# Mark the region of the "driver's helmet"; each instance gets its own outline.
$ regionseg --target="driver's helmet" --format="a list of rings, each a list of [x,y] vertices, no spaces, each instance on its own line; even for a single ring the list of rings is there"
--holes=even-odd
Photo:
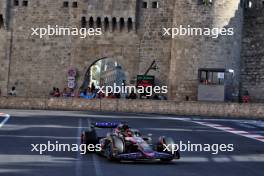
[[[131,129],[129,127],[127,124],[120,124],[117,128],[118,135],[119,134],[125,136],[127,136],[126,132]]]
[[[128,137],[133,137],[133,132],[129,129],[128,128],[125,132],[125,136]]]
[[[129,129],[130,129],[128,125],[126,124],[121,124],[116,128],[119,128],[117,129],[121,131],[125,131]]]
[[[123,130],[125,130],[125,131],[130,129],[128,125],[126,124],[123,125]]]

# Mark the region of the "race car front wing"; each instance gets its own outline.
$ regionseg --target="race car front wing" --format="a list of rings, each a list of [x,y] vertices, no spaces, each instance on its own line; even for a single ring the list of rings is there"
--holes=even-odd
[[[115,158],[123,160],[149,160],[162,159],[166,159],[173,158],[174,156],[170,154],[167,153],[155,152],[147,154],[144,154],[140,152],[134,152],[136,153],[131,153],[119,154],[115,156]]]

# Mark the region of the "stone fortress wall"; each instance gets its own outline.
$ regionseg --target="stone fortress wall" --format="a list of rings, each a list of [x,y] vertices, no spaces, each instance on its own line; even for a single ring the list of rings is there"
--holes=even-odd
[[[251,80],[252,74],[248,74],[245,79],[245,71],[240,78],[240,61],[244,68],[248,68],[247,62],[241,62],[241,48],[251,48],[245,44],[244,39],[247,35],[241,31],[246,27],[249,31],[251,25],[243,22],[244,1],[236,0],[214,0],[212,5],[204,5],[201,0],[90,0],[0,0],[0,14],[3,18],[3,25],[0,29],[0,87],[3,94],[15,84],[20,96],[33,97],[47,96],[50,89],[54,86],[62,88],[66,86],[67,77],[67,70],[72,67],[77,68],[79,74],[78,87],[83,82],[83,76],[92,63],[104,57],[116,59],[124,68],[128,82],[135,79],[136,75],[143,74],[152,62],[155,59],[160,70],[148,73],[156,76],[157,85],[169,85],[169,99],[184,100],[187,95],[192,100],[197,100],[198,68],[211,68],[232,69],[236,72],[233,85],[237,92],[240,86],[249,89],[261,88],[261,84],[254,88],[250,87],[252,83],[242,83]],[[162,36],[162,28],[169,28],[179,24],[197,27],[234,27],[235,36],[221,37],[214,39],[207,37],[184,36],[174,39]],[[103,36],[91,36],[85,39],[81,39],[76,36],[50,36],[43,39],[31,35],[31,27],[47,27],[47,25],[70,27],[102,27]],[[258,41],[263,43],[260,37],[263,33],[259,29]],[[258,71],[259,75],[263,77],[263,72]],[[263,61],[263,54],[259,59]],[[243,36],[243,45],[240,44]],[[258,92],[251,91],[252,95]],[[262,1],[258,3],[262,7]]]
[[[103,7],[107,7],[112,2],[108,1],[89,1],[89,6],[87,1],[65,1],[69,3],[66,7],[63,0],[29,1],[26,7],[21,0],[17,6],[13,2],[11,10],[10,27],[12,31],[12,52],[10,62],[9,88],[15,84],[20,95],[28,97],[46,95],[52,86],[61,87],[65,87],[67,78],[67,70],[72,67],[77,68],[80,75],[84,75],[88,67],[95,61],[104,57],[112,57],[116,59],[124,66],[128,74],[135,75],[138,69],[138,65],[129,63],[138,61],[138,49],[139,42],[138,37],[135,33],[135,29],[129,32],[124,28],[122,32],[119,25],[122,18],[128,20],[129,14],[121,13],[125,10],[119,8],[120,5],[126,10],[133,6],[131,14],[135,13],[135,2],[131,0],[124,1],[120,4],[120,1],[115,1],[112,8],[104,13]],[[81,28],[81,22],[85,17],[87,21],[87,28],[90,17],[94,19],[94,27],[99,27],[96,19],[101,19],[101,24],[103,28],[104,17],[108,17],[109,21],[116,17],[116,30],[110,29],[101,36],[91,36],[85,39],[80,39],[79,36],[51,36],[41,39],[37,36],[31,36],[31,27],[47,27],[47,25],[55,26],[56,25],[64,27],[76,27]],[[133,22],[135,16],[135,15],[131,17]],[[77,2],[76,8],[73,2]],[[79,86],[82,80],[80,79]]]
[[[243,13],[240,4],[240,0],[214,0],[212,5],[205,6],[204,4],[197,3],[193,0],[186,1],[176,1],[174,11],[173,25],[177,25],[181,24],[185,26],[190,25],[191,27],[208,28],[221,28],[225,27],[234,29],[234,36],[219,36],[217,39],[206,36],[179,36],[175,39],[173,41],[171,53],[172,53],[170,68],[170,80],[171,96],[177,99],[183,99],[187,96],[193,100],[197,99],[198,70],[201,68],[220,69],[233,69],[235,73],[233,85],[235,90],[238,91],[240,57],[240,48],[243,17]]]
[[[1,90],[4,92],[8,91],[7,90],[8,79],[9,65],[9,57],[8,59],[9,53],[9,42],[10,32],[7,31],[6,20],[6,2],[2,0],[1,2],[0,0],[0,80]]]
[[[258,1],[254,0],[252,4],[253,8],[245,10],[245,14],[243,32],[242,50],[241,63],[241,83],[242,91],[248,91],[249,93],[255,101],[264,101],[264,1]]]

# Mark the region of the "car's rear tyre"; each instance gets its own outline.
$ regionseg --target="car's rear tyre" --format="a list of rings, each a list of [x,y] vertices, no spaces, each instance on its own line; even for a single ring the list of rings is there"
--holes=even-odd
[[[106,158],[110,161],[114,161],[115,157],[114,159],[113,152],[113,148],[112,143],[110,143],[106,146],[105,153]]]
[[[95,145],[98,144],[98,138],[95,130],[93,128],[92,130],[86,131],[84,131],[81,135],[81,144],[85,144],[87,146],[91,144]]]

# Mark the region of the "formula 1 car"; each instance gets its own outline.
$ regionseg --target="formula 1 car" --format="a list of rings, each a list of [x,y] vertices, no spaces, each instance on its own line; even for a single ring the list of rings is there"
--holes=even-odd
[[[145,160],[150,160],[171,161],[174,159],[180,159],[180,155],[179,151],[174,149],[175,144],[172,138],[163,136],[159,137],[158,142],[154,143],[153,144],[151,135],[144,136],[136,129],[131,129],[127,124],[123,123],[102,122],[98,122],[90,126],[88,130],[83,132],[81,135],[81,143],[87,145],[92,144],[96,145],[99,144],[101,145],[101,149],[98,153],[106,158],[111,161],[132,160],[130,161]],[[99,137],[96,129],[110,129],[104,137]],[[165,146],[167,150],[165,150]]]

